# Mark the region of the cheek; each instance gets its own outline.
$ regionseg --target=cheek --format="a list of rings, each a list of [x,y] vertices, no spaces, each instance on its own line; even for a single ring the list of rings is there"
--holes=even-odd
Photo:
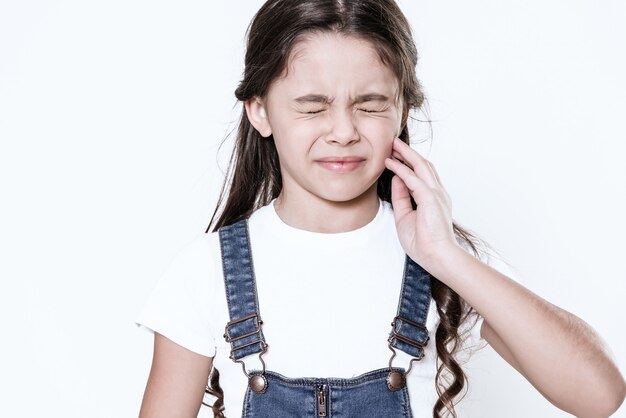
[[[361,133],[372,141],[376,141],[377,145],[381,147],[386,147],[391,153],[392,141],[398,134],[399,128],[399,124],[394,120],[378,118],[373,118],[363,118],[359,123],[358,128]]]
[[[311,121],[301,121],[287,120],[285,123],[275,124],[273,128],[273,134],[275,145],[279,154],[280,162],[288,164],[299,164],[298,161],[305,158],[316,139],[322,134],[319,132],[319,124],[312,123]]]
[[[299,120],[289,119],[285,119],[280,123],[276,123],[273,128],[273,132],[275,139],[277,138],[293,139],[297,138],[301,141],[321,136],[324,132],[324,124],[318,119]]]

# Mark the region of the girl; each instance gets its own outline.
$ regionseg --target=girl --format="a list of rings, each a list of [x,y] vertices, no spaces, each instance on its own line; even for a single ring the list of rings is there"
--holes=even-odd
[[[141,410],[141,417],[196,417],[206,391],[215,396],[211,411],[216,416],[294,417],[305,416],[455,416],[454,402],[467,383],[457,355],[482,337],[556,406],[579,417],[607,417],[620,406],[626,393],[625,381],[593,330],[582,320],[550,304],[483,262],[485,257],[473,236],[452,222],[450,200],[433,165],[409,147],[408,115],[423,105],[424,97],[415,73],[417,54],[407,21],[393,0],[268,0],[258,12],[249,29],[244,78],[235,93],[244,105],[227,182],[211,223],[214,232],[196,241],[181,254],[159,285],[138,321],[155,332],[153,363]]]

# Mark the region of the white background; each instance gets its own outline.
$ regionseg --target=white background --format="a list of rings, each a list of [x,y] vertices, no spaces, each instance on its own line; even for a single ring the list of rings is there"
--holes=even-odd
[[[136,417],[151,359],[151,336],[135,327],[133,320],[153,285],[178,250],[206,228],[222,179],[217,160],[224,169],[232,142],[228,140],[218,155],[219,142],[236,124],[234,90],[243,69],[243,37],[247,24],[262,1],[213,2],[0,0],[0,316],[2,337],[0,363],[0,417]],[[419,73],[430,101],[434,139],[418,146],[435,164],[453,200],[455,218],[491,243],[513,266],[519,279],[540,295],[587,320],[607,341],[623,370],[626,359],[626,341],[624,337],[626,172],[624,157],[626,98],[626,7],[622,1],[478,1],[430,2],[405,0],[401,3],[413,26],[420,53]],[[564,417],[488,348],[470,366],[471,392],[461,408],[461,417]]]

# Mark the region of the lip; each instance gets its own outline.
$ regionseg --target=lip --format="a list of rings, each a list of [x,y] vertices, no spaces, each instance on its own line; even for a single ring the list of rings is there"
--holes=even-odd
[[[325,157],[314,160],[324,168],[332,172],[337,173],[348,173],[356,170],[362,166],[365,162],[365,158],[356,156],[345,156],[341,157],[337,156],[330,157]]]
[[[350,162],[348,163],[356,162],[360,162],[365,160],[365,158],[357,156],[346,156],[342,157],[338,156],[332,156],[330,157],[326,157],[317,159],[316,161],[321,162],[345,162],[343,163]]]

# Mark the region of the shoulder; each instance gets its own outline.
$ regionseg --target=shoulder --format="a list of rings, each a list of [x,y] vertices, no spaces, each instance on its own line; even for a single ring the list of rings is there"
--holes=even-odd
[[[221,257],[219,239],[217,233],[199,233],[176,253],[164,272],[159,282],[159,285],[166,286],[183,286],[198,289],[203,289],[219,278],[217,274],[221,272]]]
[[[177,252],[170,264],[170,268],[175,267],[179,267],[185,270],[190,270],[194,268],[205,268],[209,266],[219,259],[220,254],[218,233],[210,232],[212,233],[199,233]]]
[[[142,308],[135,322],[147,330],[161,334],[180,345],[202,355],[210,356],[214,354],[214,337],[217,327],[215,323],[215,302],[222,277],[221,270],[219,242],[216,234],[200,233],[177,252],[159,279]]]

